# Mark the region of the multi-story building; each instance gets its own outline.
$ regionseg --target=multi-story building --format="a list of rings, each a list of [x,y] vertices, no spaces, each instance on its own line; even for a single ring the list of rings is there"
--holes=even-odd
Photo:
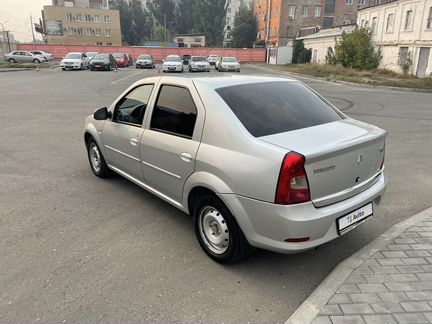
[[[109,0],[53,0],[51,6],[44,6],[42,13],[44,29],[48,44],[81,45],[121,45],[121,32],[119,11],[109,9]]]
[[[248,9],[252,9],[253,4],[253,0],[227,0],[227,10],[225,19],[224,36],[224,46],[228,44],[231,40],[231,30],[233,30],[235,17],[240,8],[244,6],[248,8]]]
[[[414,74],[419,77],[432,76],[432,0],[399,0],[366,8],[359,10],[357,24],[361,26],[369,26],[372,30],[372,40],[375,46],[381,48],[382,56],[381,67],[387,68],[397,72],[402,72],[405,68],[407,72]]]

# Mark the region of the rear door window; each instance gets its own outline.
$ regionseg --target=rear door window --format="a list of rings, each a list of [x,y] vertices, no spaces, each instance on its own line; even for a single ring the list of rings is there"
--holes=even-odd
[[[188,89],[182,87],[167,85],[163,85],[159,93],[158,99],[153,111],[150,128],[154,130],[170,134],[187,138],[192,138],[192,137],[197,115],[197,110],[191,95]]]
[[[244,126],[253,136],[258,137],[265,136],[328,123],[339,120],[343,118],[335,109],[308,88],[299,82],[285,81],[276,81],[232,86],[216,89],[216,91],[224,100]]]

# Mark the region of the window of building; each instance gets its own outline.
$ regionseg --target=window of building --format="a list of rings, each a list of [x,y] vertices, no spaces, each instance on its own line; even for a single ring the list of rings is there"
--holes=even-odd
[[[347,25],[351,23],[351,21],[349,20],[343,20],[342,23],[343,25]]]
[[[357,0],[357,4],[360,5],[365,5],[365,0]]]
[[[90,28],[87,28],[86,30],[86,34],[87,36],[91,36],[91,34],[92,32]]]
[[[303,6],[303,17],[307,17],[308,15],[308,11],[309,7],[307,6]]]
[[[407,62],[408,56],[408,47],[400,47],[399,52],[399,58],[398,62],[400,66],[404,66]]]
[[[226,17],[226,22],[229,23],[230,23],[230,17]]]
[[[99,15],[95,15],[94,18],[94,22],[99,23],[100,21],[100,16]]]
[[[408,10],[406,13],[404,29],[405,31],[412,30],[413,14],[413,10]]]
[[[110,29],[106,29],[105,32],[105,36],[107,37],[111,37],[111,30]]]
[[[231,26],[227,25],[226,29],[229,31],[230,29],[231,31]]]
[[[76,14],[76,21],[81,22],[82,22],[82,18],[81,14]]]
[[[97,36],[101,36],[101,29],[95,29],[95,35]]]
[[[294,19],[296,11],[296,6],[289,6],[289,17],[290,19]]]
[[[227,13],[231,13],[231,8],[227,8]]]
[[[130,124],[134,126],[141,126],[143,121],[144,116],[151,93],[153,89],[153,85],[143,85],[136,88],[120,100],[116,107],[114,111],[113,122],[123,123]]]
[[[107,42],[106,45],[111,46],[112,46],[112,43],[111,42]],[[101,43],[101,45],[102,45],[102,44]]]
[[[346,5],[352,5],[353,4],[353,0],[345,0]]]
[[[326,0],[325,3],[325,13],[328,14],[334,14],[335,10],[336,0]]]
[[[85,16],[85,21],[87,22],[91,22],[91,15],[87,14]]]
[[[386,32],[388,33],[392,33],[393,31],[393,26],[394,14],[392,13],[390,14],[388,14],[386,26]]]
[[[158,99],[151,118],[150,128],[153,130],[188,138],[192,138],[197,115],[197,111],[193,100],[189,90],[179,87],[167,85],[163,85],[159,93]]]
[[[110,16],[105,15],[104,18],[104,23],[110,23]]]
[[[321,17],[321,6],[316,6],[315,9],[315,17]]]
[[[104,44],[101,42],[96,42],[97,47],[98,46],[102,46]]]
[[[373,4],[374,2],[374,5],[379,5],[380,4],[380,0],[374,0]]]
[[[432,28],[432,7],[430,7],[429,10],[429,15],[428,15],[426,27],[428,28]]]
[[[67,13],[66,16],[66,20],[68,21],[72,21],[73,19],[73,14],[69,13]]]
[[[79,35],[83,35],[83,29],[79,27],[77,29],[77,34]]]
[[[377,32],[378,17],[373,17],[372,22],[372,34],[376,34]]]

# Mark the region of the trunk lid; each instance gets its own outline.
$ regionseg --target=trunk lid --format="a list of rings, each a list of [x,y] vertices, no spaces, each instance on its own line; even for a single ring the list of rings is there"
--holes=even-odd
[[[380,174],[380,169],[384,156],[384,143],[387,132],[377,127],[348,118],[343,120],[283,133],[276,134],[260,137],[260,140],[297,152],[305,156],[305,169],[307,174],[312,202],[317,207],[325,206],[348,198],[370,187],[377,179]]]

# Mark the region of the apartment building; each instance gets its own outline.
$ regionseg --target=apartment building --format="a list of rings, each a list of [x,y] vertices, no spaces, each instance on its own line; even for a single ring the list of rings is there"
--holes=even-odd
[[[121,32],[119,10],[109,10],[109,0],[53,0],[51,6],[44,6],[42,13],[44,29],[48,44],[81,45],[121,45]]]
[[[409,73],[414,74],[419,77],[432,76],[432,0],[398,0],[366,8],[359,10],[357,24],[361,26],[369,26],[372,30],[372,39],[375,45],[381,49],[383,57],[380,66],[398,72],[402,72],[405,67]]]
[[[227,10],[225,19],[224,36],[224,46],[228,44],[231,40],[231,30],[233,30],[235,17],[240,8],[244,6],[250,9],[252,9],[253,5],[253,0],[227,0]]]

